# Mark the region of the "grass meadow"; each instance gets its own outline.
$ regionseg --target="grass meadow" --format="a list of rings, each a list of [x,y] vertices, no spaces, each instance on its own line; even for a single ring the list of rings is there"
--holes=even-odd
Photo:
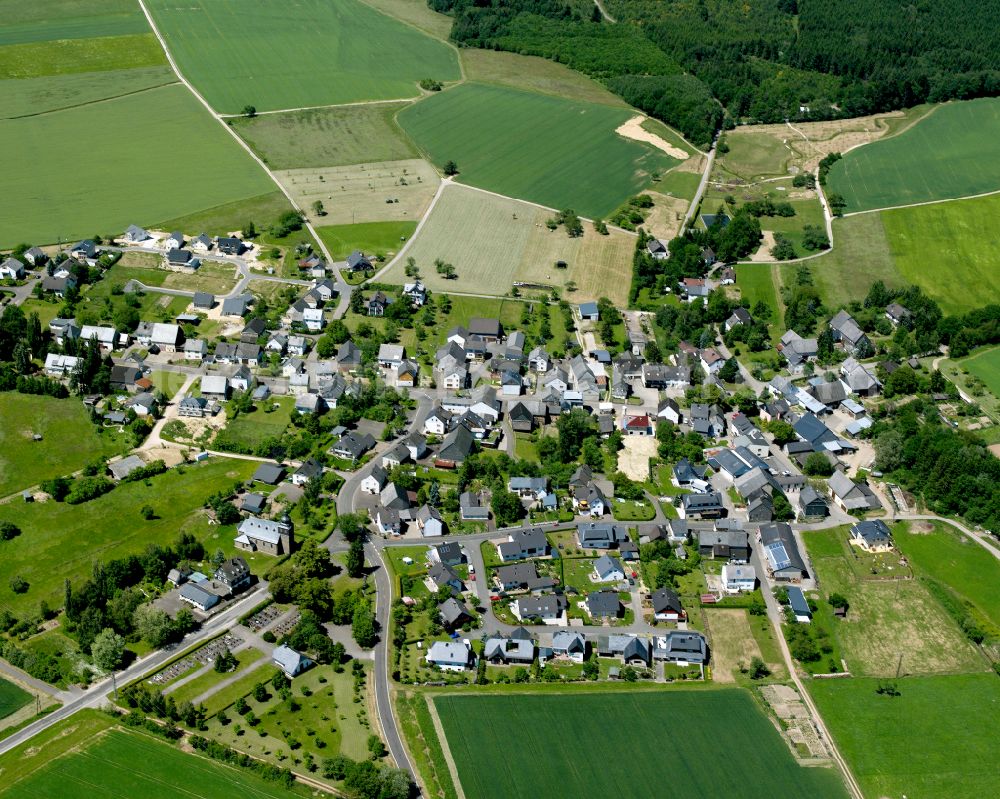
[[[374,222],[320,227],[316,228],[317,233],[326,245],[335,259],[342,260],[356,249],[368,254],[388,255],[397,253],[413,233],[417,224],[414,220],[404,222]]]
[[[149,31],[148,26],[139,6],[134,0],[34,0],[27,2],[20,0],[0,0],[0,45],[59,40],[117,36]]]
[[[152,0],[147,4],[181,70],[219,113],[239,114],[248,103],[263,111],[414,97],[420,93],[416,84],[420,79],[457,80],[460,76],[456,52],[451,47],[356,0],[300,0],[296,4],[233,0],[195,0],[180,5],[173,0]],[[232,35],[220,36],[221,31],[230,31]]]
[[[113,429],[101,431],[96,428],[79,398],[56,399],[51,397],[2,392],[0,397],[0,462],[0,498],[34,485],[43,480],[73,472],[99,457],[123,453],[129,447],[124,438]],[[32,440],[35,433],[43,436],[41,441]]]
[[[283,213],[291,209],[291,205],[283,193],[276,189],[266,193],[196,211],[157,222],[156,227],[170,230],[177,229],[187,231],[205,231],[209,236],[227,235],[233,231],[240,230],[247,221],[254,221],[259,231],[274,222]],[[304,238],[308,235],[300,231],[296,240]]]
[[[867,797],[918,797],[922,799],[974,799],[1000,795],[1000,774],[995,761],[995,732],[1000,726],[1000,680],[992,674],[902,678],[897,683],[899,697],[876,695],[877,679],[810,680],[809,690],[834,739]]]
[[[505,87],[468,83],[421,101],[401,111],[396,119],[437,166],[453,159],[460,169],[459,180],[486,189],[558,209],[571,208],[586,217],[602,217],[649,184],[651,173],[665,171],[679,162],[651,147],[619,136],[613,131],[630,117],[630,111],[593,103],[584,103]]]
[[[395,115],[406,103],[382,103],[315,109],[229,120],[231,124],[272,169],[315,168],[410,159],[418,157],[417,151],[394,122]]]
[[[847,796],[834,770],[800,767],[766,716],[757,707],[748,691],[719,689],[695,691],[499,695],[468,697],[442,695],[433,699],[467,799],[519,799],[526,796],[572,796],[584,799],[699,796],[738,796],[742,799],[766,799],[778,795],[806,795],[818,798]],[[714,755],[720,740],[726,740],[726,766],[722,769]]]
[[[940,304],[945,314],[964,312],[987,304],[1000,302],[1000,283],[996,255],[1000,245],[1000,235],[994,223],[1000,211],[1000,195],[981,198],[887,211],[881,214],[891,253],[901,277],[906,281],[919,286]],[[950,105],[930,117],[931,122]],[[996,184],[1000,188],[1000,174]]]
[[[1000,138],[996,134],[1000,121],[1000,99],[984,98],[969,101],[948,103],[939,107],[914,126],[895,136],[852,150],[829,171],[827,191],[839,193],[847,200],[847,213],[971,195],[1000,189]]]
[[[823,595],[838,592],[849,598],[850,610],[847,620],[833,620],[832,629],[851,673],[859,676],[888,677],[896,674],[915,675],[984,671],[986,664],[924,584],[901,573],[898,579],[872,579],[847,542],[847,527],[824,531],[810,531],[804,535]]]
[[[778,328],[782,328],[783,305],[779,297],[775,284],[774,267],[769,264],[741,264],[736,269],[736,284],[747,307],[752,308],[758,301],[762,301],[771,308],[773,313],[771,323]]]
[[[208,552],[220,546],[231,551],[232,529],[209,525],[207,517],[199,511],[207,497],[252,474],[255,464],[251,462],[217,460],[172,470],[149,480],[124,483],[102,497],[77,505],[49,501],[30,504],[15,502],[0,505],[0,520],[10,520],[21,528],[22,534],[3,544],[3,557],[0,561],[0,605],[9,607],[17,614],[36,611],[41,600],[53,607],[62,606],[64,578],[80,581],[90,575],[93,562],[139,553],[149,543],[170,544],[182,531],[190,531],[205,542]],[[29,584],[29,591],[14,595],[8,584],[11,577],[20,574]],[[156,518],[148,521],[142,519],[138,510],[144,503],[154,507]]]
[[[134,69],[155,66],[164,66],[167,62],[162,49],[152,33],[138,33],[129,35],[103,38],[66,39],[49,42],[33,42],[0,46],[0,79],[34,78],[45,76]]]
[[[253,796],[257,799],[282,799],[296,793],[304,796],[304,791],[293,791],[242,770],[197,755],[185,753],[178,748],[148,734],[111,726],[112,720],[94,719],[89,726],[90,737],[79,737],[81,725],[74,716],[73,726],[60,726],[66,737],[48,741],[51,747],[62,749],[56,757],[26,757],[24,752],[16,751],[6,756],[15,761],[15,773],[8,777],[5,769],[5,787],[0,790],[0,797],[57,797],[63,799],[153,799],[175,793],[183,783],[183,795],[192,799],[227,799],[235,795]],[[76,745],[72,748],[65,748],[69,740]]]
[[[17,685],[4,679],[0,679],[0,719],[6,718],[33,701],[33,696],[29,693]]]
[[[544,224],[550,213],[529,204],[460,186],[448,186],[407,253],[416,260],[423,282],[432,290],[504,295],[516,281],[560,287],[573,280],[578,291],[564,294],[572,303],[605,296],[623,305],[627,302],[631,264],[635,241],[631,235],[612,230],[609,236],[600,236],[586,223],[583,237],[570,238],[562,228],[550,232]],[[456,266],[457,278],[449,281],[436,273],[433,262],[439,258]],[[399,261],[385,277],[386,281],[403,283],[405,263]],[[568,263],[565,269],[554,267],[559,259]]]
[[[0,121],[0,150],[19,153],[18,159],[9,163],[4,175],[6,191],[0,197],[0,246],[10,246],[20,241],[44,243],[121,230],[131,223],[149,225],[200,206],[207,208],[268,192],[273,186],[267,177],[202,108],[185,88],[176,84],[96,104],[24,119]],[[86,164],[87,180],[66,180],[67,176],[78,173]]]
[[[994,347],[982,351],[960,362],[962,367],[969,370],[972,374],[978,377],[996,397],[1000,399],[1000,347]]]

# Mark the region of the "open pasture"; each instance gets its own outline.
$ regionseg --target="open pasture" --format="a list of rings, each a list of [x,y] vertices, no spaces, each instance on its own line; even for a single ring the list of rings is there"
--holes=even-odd
[[[0,520],[10,520],[21,528],[22,534],[4,544],[4,555],[0,563],[0,603],[18,613],[36,611],[40,601],[46,601],[52,608],[62,605],[64,578],[78,581],[90,575],[93,563],[140,552],[150,543],[169,544],[180,532],[189,531],[204,540],[211,534],[229,533],[229,529],[210,525],[200,508],[207,497],[252,474],[255,463],[230,460],[217,460],[169,471],[151,479],[152,488],[141,481],[120,484],[108,494],[78,505],[52,501],[24,504],[19,501],[0,505]],[[14,595],[9,586],[9,579],[19,574],[30,584],[27,593]],[[143,520],[138,509],[144,504],[152,505],[157,516],[152,520]],[[229,547],[232,535],[220,539]],[[214,551],[214,542],[208,549]]]
[[[847,213],[972,195],[1000,190],[1000,99],[984,98],[962,102],[953,102],[938,107],[918,123],[897,135],[851,151],[829,171],[827,191],[841,193],[847,202]]]
[[[1000,301],[1000,232],[996,230],[995,220],[1000,212],[1000,195],[887,211],[880,214],[885,230],[891,255],[902,278],[907,282],[920,286],[929,296],[938,301],[945,313],[960,313]],[[996,187],[1000,188],[1000,170]]]
[[[849,598],[850,610],[846,619],[834,621],[833,630],[852,675],[885,677],[900,674],[915,675],[984,671],[986,663],[961,633],[955,623],[921,582],[911,579],[862,579],[852,560],[855,556],[847,544],[847,527],[805,533],[804,538],[811,555],[823,595],[838,592]]]
[[[419,154],[395,123],[394,116],[406,103],[379,103],[375,104],[320,108],[277,114],[260,115],[252,119],[242,118],[229,120],[231,124],[272,169],[315,168],[352,165],[368,162],[395,161],[416,158]]]
[[[58,399],[3,391],[0,395],[0,485],[0,498],[32,486],[43,480],[73,472],[99,457],[123,453],[127,446],[123,437],[111,430],[100,432],[89,419],[88,413],[79,398]],[[43,436],[39,442],[32,439],[35,433]],[[73,447],[66,447],[67,442],[73,442]]]
[[[962,366],[981,379],[994,396],[1000,399],[1000,347],[994,347],[975,354],[961,362]]]
[[[328,226],[316,228],[317,233],[326,245],[334,259],[343,260],[353,251],[359,250],[367,254],[379,254],[385,256],[391,256],[398,252],[412,234],[416,226],[416,222],[375,222],[349,225]]]
[[[457,80],[460,76],[456,52],[449,46],[357,0],[300,0],[293,4],[253,0],[152,0],[147,4],[181,70],[219,113],[240,114],[245,105],[254,105],[258,111],[290,109],[364,101],[407,98],[419,95],[417,84],[420,79]]]
[[[59,75],[31,78],[0,80],[0,118],[9,119],[42,114],[137,92],[176,82],[176,77],[169,67],[152,66],[133,69]]]
[[[458,164],[460,182],[560,209],[571,208],[588,218],[605,216],[627,198],[649,185],[651,173],[665,171],[679,162],[653,147],[615,134],[615,130],[634,115],[627,109],[569,100],[492,85],[468,83],[426,99],[401,111],[396,119],[439,168],[451,159]]]
[[[33,0],[29,3],[22,0],[0,0],[0,45],[72,39],[108,37],[148,32],[149,27],[136,0]]]
[[[1000,724],[1000,680],[992,674],[904,678],[897,682],[899,697],[878,696],[875,692],[880,680],[851,678],[809,681],[809,690],[835,741],[867,797],[920,797],[924,799],[974,799],[1000,795],[1000,772],[996,767],[994,739]]]
[[[433,698],[467,799],[519,799],[526,796],[573,796],[582,799],[604,799],[609,796],[636,799],[643,797],[738,796],[742,799],[764,799],[778,795],[806,795],[818,798],[847,796],[837,774],[829,769],[800,767],[771,723],[755,704],[749,692],[737,689],[573,694],[515,694],[468,697],[445,695]],[[726,768],[721,768],[711,755],[721,739],[727,741]],[[595,756],[592,743],[599,740],[612,756]],[[509,759],[516,752],[516,763]]]
[[[0,246],[11,246],[22,240],[44,243],[124,229],[130,223],[148,225],[200,206],[205,208],[270,191],[273,184],[184,88],[175,84],[101,103],[24,119],[0,121],[0,151],[19,153],[18,159],[9,162],[4,174],[5,190],[0,198]],[[182,168],[164,168],[163,164],[176,162],[177,153],[183,153]],[[78,174],[85,163],[87,180],[67,180],[68,176]]]
[[[630,235],[613,229],[607,237],[598,234],[586,223],[583,237],[570,238],[562,227],[551,232],[544,224],[550,213],[529,204],[456,185],[447,187],[406,254],[415,258],[423,281],[432,290],[502,295],[510,291],[514,281],[560,287],[571,281],[577,283],[577,291],[566,295],[574,302],[606,296],[624,307],[627,297],[635,239]],[[456,267],[457,278],[450,280],[438,275],[433,264],[439,258]],[[400,259],[385,277],[388,282],[404,282],[405,259]],[[569,265],[564,269],[554,266],[560,259]]]
[[[439,176],[430,164],[420,159],[369,163],[317,169],[293,169],[276,172],[277,178],[308,214],[313,224],[324,226],[353,224],[365,222],[418,221],[424,214],[440,182]],[[324,203],[325,214],[317,217],[311,210],[316,199]]]
[[[146,734],[111,726],[86,739],[76,739],[77,746],[61,753],[59,757],[29,757],[27,752],[14,752],[22,758],[13,780],[5,779],[0,797],[20,797],[64,799],[155,799],[174,792],[183,783],[183,795],[192,799],[228,799],[234,795],[252,796],[258,799],[282,799],[292,794],[287,788],[265,781],[248,772],[196,755],[186,753],[174,746]],[[62,731],[72,736],[76,727],[64,726]]]

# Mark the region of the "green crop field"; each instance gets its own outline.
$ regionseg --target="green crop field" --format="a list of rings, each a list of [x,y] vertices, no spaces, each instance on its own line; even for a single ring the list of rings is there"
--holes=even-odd
[[[1000,190],[1000,138],[995,134],[1000,126],[1000,99],[985,98],[942,105],[915,125],[899,134],[850,151],[830,170],[826,191],[840,193],[847,201],[847,213],[964,196]]]
[[[167,67],[146,67],[136,69],[62,75],[0,81],[0,114],[5,119],[36,115],[133,93],[176,82],[176,75]]]
[[[928,533],[918,529],[916,524],[899,523],[893,527],[893,535],[897,546],[916,569],[951,588],[974,605],[995,624],[1000,626],[1000,593],[997,589],[1000,584],[1000,564],[991,553],[947,525],[936,523]]]
[[[34,485],[42,480],[73,472],[99,457],[120,454],[128,448],[124,437],[111,429],[100,431],[96,428],[79,398],[58,399],[3,391],[0,395],[0,460],[0,498]],[[41,441],[33,440],[35,433],[43,436]]]
[[[233,119],[230,123],[271,168],[278,169],[341,166],[354,164],[413,159],[419,154],[395,123],[394,116],[406,103],[380,103],[262,115],[249,119],[245,118]]]
[[[600,236],[588,224],[582,237],[570,238],[563,229],[551,231],[544,224],[550,213],[526,203],[461,186],[448,186],[406,254],[416,260],[423,283],[433,290],[502,295],[509,292],[514,281],[561,287],[570,281],[577,283],[577,291],[567,295],[573,303],[606,296],[623,306],[627,299],[635,238],[623,232],[612,230],[609,236]],[[439,258],[455,266],[457,278],[448,280],[435,272],[434,261]],[[403,283],[405,264],[402,260],[397,262],[385,277],[387,281]],[[556,268],[555,263],[561,260],[567,262],[567,268]]]
[[[849,619],[832,621],[833,633],[853,674],[884,677],[896,674],[934,674],[983,671],[986,665],[981,656],[961,633],[958,627],[921,581],[906,579],[908,574],[900,574],[898,579],[870,579],[856,562],[854,550],[847,544],[848,532],[846,527],[806,532],[804,538],[824,594],[839,592],[850,599]]]
[[[416,84],[420,79],[457,80],[460,76],[457,55],[451,47],[356,0],[300,0],[294,4],[269,2],[265,0],[194,0],[180,4],[174,0],[152,0],[147,4],[179,67],[218,112],[237,114],[249,103],[261,111],[413,97],[420,93]]]
[[[453,159],[460,169],[459,181],[554,208],[570,208],[587,217],[602,217],[648,184],[651,173],[668,169],[679,162],[652,147],[617,135],[614,130],[632,116],[630,110],[574,101],[503,87],[480,84],[464,84],[405,108],[397,117],[401,125],[439,167]]]
[[[23,707],[30,703],[33,699],[32,695],[15,684],[6,680],[0,679],[0,720],[4,719]]]
[[[995,347],[983,351],[961,361],[961,366],[980,378],[995,397],[1000,398],[1000,348]]]
[[[994,222],[1000,212],[1000,195],[888,211],[881,214],[892,256],[903,279],[920,287],[940,304],[944,313],[959,313],[1000,301],[1000,285],[995,254],[1000,246],[1000,236]]]
[[[342,260],[355,250],[360,250],[367,254],[386,254],[398,252],[413,233],[417,223],[413,222],[376,222],[318,227],[316,232],[326,245],[335,259]]]
[[[867,797],[911,797],[923,799],[976,799],[1000,795],[1000,770],[996,769],[995,734],[1000,727],[1000,682],[994,674],[905,678],[898,681],[898,697],[881,696],[874,693],[879,681],[874,679],[811,680],[808,687],[833,737]]]
[[[0,45],[59,40],[117,36],[144,32],[148,32],[148,25],[137,2],[133,0],[33,0],[29,3],[22,0],[0,0]]]
[[[18,159],[7,162],[4,174],[5,190],[0,197],[0,247],[23,241],[46,243],[123,229],[130,223],[148,225],[198,207],[206,208],[271,191],[273,184],[184,87],[176,84],[100,103],[30,118],[0,121],[0,151],[19,153]],[[67,176],[78,173],[85,163],[88,180],[67,180]],[[176,164],[178,152],[191,169]]]
[[[769,799],[775,796],[845,797],[847,793],[833,770],[800,767],[766,716],[757,707],[748,691],[730,690],[612,693],[482,696],[476,697],[442,696],[433,699],[467,799],[520,799],[527,796],[570,796],[586,799],[705,796],[737,796],[741,799]],[[726,740],[725,767],[721,767],[715,755],[719,740]],[[593,749],[599,740],[602,754]]]
[[[123,36],[92,39],[73,39],[0,46],[0,79],[32,78],[45,76],[134,69],[153,66],[161,66],[167,63],[161,47],[152,33],[140,33]]]
[[[10,520],[20,527],[22,534],[3,544],[3,557],[0,561],[0,604],[10,607],[16,613],[36,611],[41,600],[53,607],[62,605],[64,579],[80,580],[90,575],[93,562],[141,552],[148,543],[169,544],[181,531],[189,531],[203,540],[213,535],[212,552],[216,546],[230,547],[229,530],[210,525],[200,508],[207,497],[252,474],[255,463],[221,459],[170,471],[152,479],[152,488],[141,481],[121,484],[105,496],[77,505],[53,502],[27,504],[16,502],[0,505],[0,520]],[[10,577],[21,575],[31,586],[25,594],[14,594],[9,587]],[[139,509],[144,504],[151,504],[158,518],[147,521],[140,516]]]
[[[19,779],[5,780],[5,787],[0,790],[0,797],[47,797],[67,799],[153,799],[178,792],[183,782],[182,794],[191,799],[228,799],[235,795],[253,796],[257,799],[284,799],[291,795],[288,789],[265,781],[243,770],[185,752],[147,734],[115,727],[79,742],[79,747],[54,758],[30,758],[32,768]]]

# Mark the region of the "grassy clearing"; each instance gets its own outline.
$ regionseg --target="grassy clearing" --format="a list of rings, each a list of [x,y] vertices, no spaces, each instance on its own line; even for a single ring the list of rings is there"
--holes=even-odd
[[[753,656],[763,657],[751,631],[748,612],[744,609],[714,608],[704,614],[707,628],[710,634],[710,642],[712,654],[712,677],[715,682],[732,683],[741,679],[740,665],[748,666]],[[780,660],[775,663],[768,663],[773,671],[783,668]]]
[[[850,608],[847,620],[833,620],[832,629],[852,674],[864,676],[894,676],[898,669],[900,674],[931,674],[982,671],[986,664],[922,583],[911,579],[872,579],[864,577],[864,569],[852,562],[856,555],[846,542],[846,527],[826,531],[812,531],[804,534],[823,595],[838,592],[849,598]]]
[[[181,6],[171,0],[153,0],[148,5],[181,69],[219,113],[238,114],[247,103],[262,111],[412,97],[418,95],[417,81],[427,77],[454,81],[461,76],[453,48],[358,1],[349,0],[302,0],[294,5],[263,3],[248,4],[232,0],[198,0]],[[239,35],[219,37],[219,31],[238,31]]]
[[[773,312],[772,322],[780,328],[783,308],[774,281],[774,272],[771,265],[743,264],[736,269],[737,285],[746,304],[751,307],[758,302],[763,302],[771,308]]]
[[[279,799],[290,794],[288,789],[265,781],[245,771],[187,753],[147,734],[111,728],[87,740],[78,740],[78,747],[55,759],[31,757],[35,768],[20,779],[12,782],[5,779],[6,786],[0,796],[56,796],[74,799],[78,797],[92,799],[144,799],[163,796],[164,786],[177,784],[178,775],[184,774],[185,794],[193,799],[227,799],[235,793],[242,793],[264,799]]]
[[[672,794],[698,796],[736,795],[750,799],[797,793],[817,797],[843,797],[846,793],[833,770],[799,768],[787,747],[747,691],[722,689],[701,691],[637,692],[540,695],[440,696],[433,699],[468,799],[520,797],[531,795],[574,796],[584,799],[612,796],[633,797],[651,796],[663,791],[663,774],[671,774]],[[726,739],[728,768],[719,769],[710,753],[719,739]],[[614,757],[594,757],[592,741],[603,740]],[[663,746],[664,729],[684,729],[684,735],[671,735],[670,746]],[[509,752],[519,752],[517,768],[509,768]],[[482,746],[485,739],[505,742],[505,746]]]
[[[972,799],[1000,794],[1000,775],[995,766],[993,740],[1000,723],[1000,683],[994,674],[907,678],[898,682],[900,697],[876,696],[877,679],[814,680],[809,683],[810,692],[834,738],[867,797],[898,797],[904,795],[929,799]]]
[[[223,430],[219,432],[219,437],[246,446],[253,447],[270,438],[279,437],[289,425],[294,408],[294,399],[290,397],[273,397],[249,413],[242,413],[234,419],[229,420]]]
[[[229,122],[271,168],[278,169],[339,166],[371,162],[404,160],[417,157],[418,153],[395,123],[394,116],[406,103],[375,104],[316,109],[278,114],[261,115],[251,119],[234,119]]]
[[[922,532],[915,523],[894,525],[893,534],[897,546],[915,568],[934,579],[947,585],[974,605],[995,624],[1000,626],[1000,595],[996,590],[1000,582],[1000,563],[987,551],[947,525],[935,523],[929,532]]]
[[[997,267],[994,255],[1000,245],[1000,236],[993,222],[1000,211],[1000,195],[957,202],[893,210],[881,214],[892,256],[903,279],[920,287],[940,304],[944,313],[958,313],[1000,301],[1000,281],[996,280]]]
[[[274,221],[285,211],[291,210],[291,206],[284,194],[277,190],[233,202],[229,202],[181,216],[158,222],[156,226],[163,229],[189,231],[203,231],[212,236],[225,235],[240,228],[249,220],[255,221],[259,228]],[[306,235],[301,233],[300,238]]]
[[[360,250],[368,254],[378,254],[390,256],[398,252],[413,233],[417,223],[411,222],[377,222],[319,227],[316,232],[326,245],[335,259],[344,260],[353,250]]]
[[[0,428],[0,497],[36,484],[42,480],[73,472],[99,457],[118,454],[127,450],[127,442],[117,433],[111,430],[101,431],[90,421],[88,413],[78,398],[59,399],[3,391],[0,395],[0,417],[4,420]],[[33,441],[34,434],[42,435],[42,441]]]
[[[789,163],[793,155],[792,150],[778,137],[761,132],[734,131],[727,136],[727,143],[730,149],[721,160],[727,170],[747,180],[762,177],[771,177],[787,175]]]
[[[131,35],[91,39],[70,39],[51,42],[37,42],[0,46],[0,79],[17,79],[59,75],[133,69],[166,65],[166,58],[153,33],[140,33]]]
[[[33,701],[33,696],[15,684],[6,680],[0,679],[0,719],[4,719]]]
[[[3,22],[0,32],[0,45],[30,42],[97,37],[107,37],[148,31],[148,26],[138,4],[130,0],[35,0],[28,4],[21,0],[0,0],[0,18]]]
[[[440,182],[438,174],[430,164],[420,159],[359,164],[318,169],[295,169],[276,172],[277,178],[302,207],[309,213],[314,224],[327,226],[386,221],[417,221],[423,216]],[[316,200],[323,202],[326,212],[323,217],[312,214],[311,207]]]
[[[762,230],[781,234],[791,241],[800,257],[811,253],[802,246],[803,234],[803,227],[809,225],[825,229],[825,224],[822,207],[817,197],[809,199],[794,199],[789,201],[797,213],[791,217],[762,217],[760,221]],[[781,199],[782,192],[775,192],[771,196]]]
[[[556,62],[536,56],[526,56],[508,52],[470,48],[463,48],[460,53],[467,80],[482,83],[495,84],[523,90],[538,92],[576,101],[599,103],[604,105],[627,108],[627,104],[618,96],[584,75]]]
[[[1000,99],[986,98],[942,105],[920,122],[896,136],[851,151],[831,169],[828,181],[829,190],[844,195],[849,212],[964,196],[997,190],[1000,186],[1000,142],[994,133],[1000,120]]]
[[[0,506],[0,520],[11,520],[21,528],[23,534],[4,544],[4,556],[0,564],[0,601],[19,614],[27,609],[34,612],[43,599],[52,607],[62,606],[64,578],[78,581],[90,575],[93,562],[139,553],[149,542],[170,543],[181,531],[189,531],[206,541],[210,533],[231,540],[228,529],[210,525],[200,508],[208,496],[250,475],[255,467],[252,462],[217,460],[170,471],[151,480],[152,489],[142,481],[122,484],[100,498],[75,506],[54,502],[27,504],[16,502]],[[31,585],[27,593],[14,595],[8,584],[10,576],[21,575]],[[144,504],[153,505],[157,519],[144,521],[137,510]]]
[[[551,232],[544,224],[550,213],[528,204],[459,186],[448,186],[407,254],[416,259],[423,281],[431,290],[500,294],[508,293],[515,281],[561,288],[571,281],[577,283],[577,292],[567,295],[573,303],[605,296],[625,306],[635,238],[615,230],[608,236],[600,236],[588,224],[582,237],[570,239],[562,228]],[[432,264],[439,258],[456,266],[457,278],[449,281],[437,274]],[[403,282],[405,264],[399,262],[386,277],[388,281]],[[567,262],[567,269],[555,268],[559,260]]]
[[[176,85],[39,117],[0,122],[0,150],[22,154],[5,172],[6,189],[0,203],[0,246],[24,240],[42,243],[91,235],[98,231],[120,231],[131,223],[147,225],[190,209],[194,202],[210,206],[267,192],[273,184],[211,118],[184,87]],[[64,177],[77,171],[81,162],[102,179],[99,193],[86,181],[66,181]],[[157,169],[154,165],[167,161],[177,152],[184,152],[187,161],[198,164],[198,169]],[[148,165],[142,180],[121,164]]]
[[[699,173],[673,170],[662,177],[656,185],[658,191],[672,196],[691,200],[695,196],[701,177]]]
[[[362,0],[368,5],[430,34],[436,38],[446,42],[449,38],[453,21],[451,17],[434,11],[426,4],[418,0]]]
[[[426,99],[402,111],[397,117],[401,125],[439,167],[452,159],[459,165],[461,182],[557,208],[572,208],[587,217],[602,217],[648,184],[652,172],[662,172],[679,163],[653,147],[617,136],[615,129],[629,118],[630,111],[591,103],[583,103],[504,87],[469,83]],[[591,165],[585,170],[579,169],[582,162]]]
[[[969,370],[972,374],[978,377],[996,397],[1000,398],[1000,348],[994,347],[983,351],[961,361],[962,367]]]
[[[3,119],[8,119],[39,114],[94,102],[176,82],[176,77],[168,67],[145,67],[135,69],[106,72],[93,72],[22,79],[0,80],[0,107]]]

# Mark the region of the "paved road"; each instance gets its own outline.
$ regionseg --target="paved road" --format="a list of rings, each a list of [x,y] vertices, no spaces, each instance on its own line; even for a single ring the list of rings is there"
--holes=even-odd
[[[238,618],[267,597],[267,582],[260,582],[256,589],[222,612],[206,621],[200,629],[190,634],[181,642],[163,650],[159,650],[136,661],[128,668],[115,675],[116,684],[122,685],[158,669],[180,651],[204,641],[234,624]],[[34,736],[85,708],[98,708],[106,703],[106,696],[112,688],[112,679],[108,678],[91,686],[86,692],[81,692],[60,708],[0,741],[0,755],[27,741]]]
[[[717,134],[707,154],[707,163],[695,195],[686,213],[678,235],[680,235],[689,225],[701,201],[710,178],[717,150],[716,146],[718,138]]]

